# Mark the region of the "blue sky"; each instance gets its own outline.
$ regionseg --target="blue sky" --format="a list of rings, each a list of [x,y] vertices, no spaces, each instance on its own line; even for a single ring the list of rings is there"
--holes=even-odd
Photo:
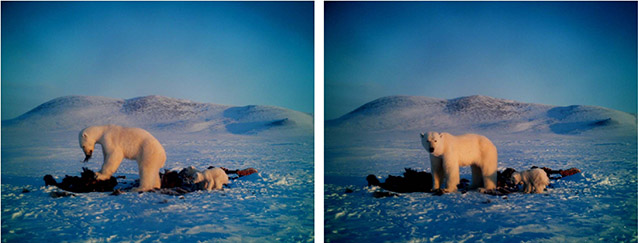
[[[203,102],[234,105],[274,105],[311,113],[314,108],[314,11],[312,2],[2,2],[2,120],[11,119],[51,99],[67,95],[84,95],[129,98],[154,94]]]
[[[334,119],[376,98],[391,95],[414,95],[448,99],[477,94],[528,102],[555,105],[593,105],[607,107],[627,112],[636,112],[636,2],[369,2],[327,2],[325,9],[325,119]]]

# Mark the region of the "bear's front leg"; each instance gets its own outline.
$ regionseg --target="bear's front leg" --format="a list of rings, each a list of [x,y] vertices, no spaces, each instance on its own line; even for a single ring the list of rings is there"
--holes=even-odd
[[[431,164],[431,168],[433,177],[433,184],[432,191],[440,189],[440,186],[442,181],[444,177],[444,172],[442,169],[442,159],[434,156],[430,155]]]
[[[108,180],[116,171],[121,163],[123,159],[123,154],[118,152],[113,152],[109,153],[105,153],[104,158],[104,162],[100,171],[95,173],[95,176],[97,180]]]
[[[205,189],[208,191],[212,190],[213,184],[211,181],[206,181],[205,185]]]
[[[443,163],[444,163],[445,176],[446,182],[446,188],[443,190],[446,192],[454,192],[457,190],[457,186],[460,182],[459,167],[458,162],[457,160],[449,159],[451,160],[444,159]]]
[[[531,193],[531,185],[530,187],[529,183],[525,182],[527,183],[524,183],[524,193]]]
[[[109,175],[103,174],[99,172],[96,172],[95,175],[95,179],[98,180],[106,180],[110,179],[111,176]]]
[[[483,183],[483,187],[487,190],[489,190],[496,189],[497,183],[497,170],[495,165],[485,165],[481,168]]]

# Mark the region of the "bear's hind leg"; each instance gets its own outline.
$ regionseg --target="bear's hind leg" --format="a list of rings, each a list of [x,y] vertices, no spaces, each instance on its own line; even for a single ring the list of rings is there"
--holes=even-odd
[[[487,190],[496,189],[497,181],[497,176],[496,165],[484,165],[481,169],[483,180],[483,188]]]
[[[161,188],[161,179],[159,174],[159,170],[158,168],[158,173],[155,173],[156,177],[154,180],[155,181],[154,188]]]
[[[147,163],[140,163],[138,164],[140,180],[140,184],[139,188],[135,188],[134,191],[147,191],[162,187],[161,186],[161,182],[159,178],[159,168],[153,168],[155,167],[147,168],[145,167],[149,164]]]
[[[536,189],[537,193],[543,193],[544,191],[544,186],[540,186],[536,187]]]
[[[215,182],[214,189],[219,190],[221,190],[223,185],[221,182],[221,178],[220,180],[219,178],[215,180]]]
[[[536,187],[536,193],[543,193],[545,188],[545,187],[544,185],[540,185]]]

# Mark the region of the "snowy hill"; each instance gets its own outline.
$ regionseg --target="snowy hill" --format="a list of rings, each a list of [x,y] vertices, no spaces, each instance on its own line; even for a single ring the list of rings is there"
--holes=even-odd
[[[366,130],[376,132],[380,131],[437,130],[465,131],[505,133],[536,132],[562,134],[578,134],[596,132],[603,132],[615,135],[636,135],[636,115],[601,107],[587,106],[571,106],[563,107],[526,103],[477,95],[452,99],[448,100],[414,96],[392,96],[380,98],[370,102],[337,119],[326,122],[327,130],[341,131]]]
[[[2,122],[3,129],[31,129],[35,127],[51,131],[79,130],[89,125],[114,124],[140,127],[151,130],[165,130],[185,132],[227,132],[235,134],[254,134],[266,131],[275,130],[288,134],[311,135],[313,131],[313,117],[307,114],[279,107],[254,105],[241,107],[202,103],[160,96],[151,96],[139,97],[125,100],[101,97],[81,96],[67,96],[51,100],[16,118]]]

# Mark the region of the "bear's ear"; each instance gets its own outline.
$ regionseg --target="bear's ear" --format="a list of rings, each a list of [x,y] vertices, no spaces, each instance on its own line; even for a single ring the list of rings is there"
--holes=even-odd
[[[83,132],[82,137],[87,138],[88,136],[85,132],[84,134]]]
[[[439,133],[439,137],[442,138],[443,134],[444,133]]]
[[[421,138],[424,138],[425,136],[425,134],[424,133],[420,133]]]

